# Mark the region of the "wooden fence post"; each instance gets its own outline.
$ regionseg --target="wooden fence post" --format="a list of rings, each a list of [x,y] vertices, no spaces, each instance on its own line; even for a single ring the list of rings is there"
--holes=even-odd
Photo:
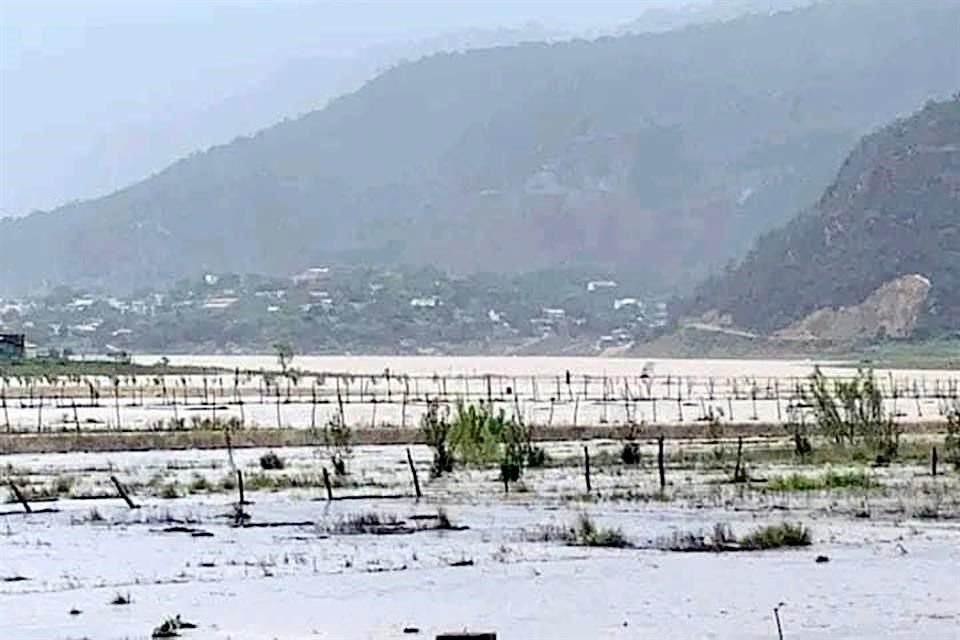
[[[931,461],[931,472],[933,477],[937,477],[938,454],[937,449],[935,446],[932,448]]]
[[[17,486],[11,481],[9,484],[16,498],[21,504],[24,508],[26,513],[32,513],[32,510],[29,504]]]
[[[418,500],[422,498],[422,494],[417,472],[416,468],[413,461],[411,452],[408,447],[406,450],[407,459],[412,476],[413,481],[415,490],[416,496]]]
[[[125,489],[116,477],[112,475],[110,478],[117,490],[121,498],[126,502],[127,506],[131,509],[136,509],[140,507],[135,504],[129,496]]]
[[[11,430],[11,426],[9,418],[6,395],[6,382],[4,382],[4,387],[2,391],[0,391],[0,402],[2,402],[2,407],[4,415],[5,426],[5,430],[9,433]]]
[[[665,489],[666,482],[665,475],[664,445],[664,436],[660,435],[658,438],[658,466],[660,490],[662,494]]]
[[[740,483],[745,481],[745,475],[742,468],[742,459],[743,437],[738,435],[737,455],[734,476],[734,483]]]
[[[332,488],[331,484],[328,471],[326,467],[323,467],[322,472],[323,480],[327,495],[328,502],[333,500]]]
[[[591,475],[590,459],[588,447],[585,444],[583,448],[584,454],[585,468],[585,477],[587,490],[587,494],[592,492]]]
[[[244,505],[249,503],[245,499],[245,495],[243,477],[242,470],[238,469],[236,471],[238,485],[239,505]]]

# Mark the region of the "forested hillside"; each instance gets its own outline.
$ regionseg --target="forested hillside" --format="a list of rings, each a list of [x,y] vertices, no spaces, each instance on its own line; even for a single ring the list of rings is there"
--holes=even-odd
[[[835,180],[817,204],[780,229],[761,238],[739,266],[704,283],[682,311],[694,315],[717,310],[715,317],[729,314],[733,325],[766,333],[779,329],[821,308],[835,308],[860,304],[882,285],[903,276],[918,274],[931,282],[930,296],[918,330],[929,334],[960,331],[960,93],[951,100],[928,104],[913,116],[894,123],[864,138],[844,163]]]
[[[151,178],[107,197],[0,223],[0,295],[64,283],[129,288],[214,272],[287,274],[321,262],[428,264],[461,272],[488,270],[512,272],[563,265],[589,264],[642,273],[651,289],[670,290],[689,283],[743,252],[758,234],[775,227],[818,196],[859,136],[934,96],[947,96],[960,86],[960,3],[946,2],[835,2],[771,16],[753,16],[671,32],[552,44],[533,44],[439,55],[396,67],[320,111],[185,159]]]

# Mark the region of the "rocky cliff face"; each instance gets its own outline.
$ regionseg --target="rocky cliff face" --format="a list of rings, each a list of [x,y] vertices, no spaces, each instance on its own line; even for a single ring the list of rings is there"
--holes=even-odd
[[[817,204],[780,229],[760,238],[740,265],[702,284],[695,295],[679,306],[682,313],[690,317],[728,318],[731,326],[769,335],[842,339],[885,335],[903,337],[919,331],[931,335],[960,331],[960,93],[949,101],[931,102],[913,116],[894,123],[863,139],[845,162],[836,179]]]
[[[907,338],[913,334],[926,307],[932,283],[923,276],[914,274],[898,278],[881,286],[862,303],[848,307],[819,309],[803,319],[775,333],[774,338],[789,340],[822,340],[834,342],[847,342],[880,337]]]

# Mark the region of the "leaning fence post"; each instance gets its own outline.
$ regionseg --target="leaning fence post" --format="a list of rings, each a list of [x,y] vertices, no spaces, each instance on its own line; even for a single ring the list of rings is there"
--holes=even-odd
[[[18,501],[21,503],[24,508],[26,513],[32,513],[32,510],[29,504],[17,486],[11,481],[9,485]]]
[[[115,486],[121,498],[125,501],[127,505],[130,509],[134,509],[139,508],[132,500],[129,496],[125,489],[116,477],[117,476],[110,476],[111,480]]]
[[[587,493],[592,493],[590,459],[588,447],[585,444],[583,448],[584,454],[585,468],[585,479],[586,483]]]
[[[658,438],[658,465],[660,489],[661,493],[665,490],[666,481],[665,476],[664,446],[664,436],[660,435]]]
[[[412,476],[413,481],[415,490],[416,496],[418,500],[422,498],[422,494],[417,472],[416,468],[413,461],[411,453],[409,447],[406,450],[407,459]]]

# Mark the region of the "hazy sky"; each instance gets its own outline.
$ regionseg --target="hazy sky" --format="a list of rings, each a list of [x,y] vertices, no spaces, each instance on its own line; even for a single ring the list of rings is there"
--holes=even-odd
[[[579,33],[608,29],[629,22],[650,8],[702,3],[706,0],[196,0],[0,0],[0,215],[15,215],[105,193],[145,176],[186,153],[228,140],[298,111],[320,107],[329,96],[372,73],[371,47],[415,41],[464,28],[520,27],[535,22],[550,32]]]

